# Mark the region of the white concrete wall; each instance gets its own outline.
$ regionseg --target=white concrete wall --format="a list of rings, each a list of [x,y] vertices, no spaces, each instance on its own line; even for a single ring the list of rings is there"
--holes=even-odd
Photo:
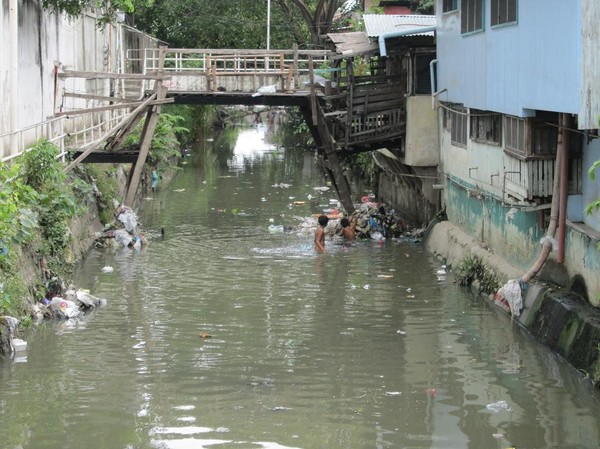
[[[43,137],[52,138],[61,134],[61,128],[71,130],[82,125],[83,119],[62,119],[61,123],[55,122],[52,127],[38,125],[49,120],[63,107],[74,108],[89,108],[101,104],[84,100],[62,99],[62,90],[109,95],[111,82],[79,79],[58,80],[55,76],[55,67],[61,70],[118,71],[121,66],[122,46],[132,43],[157,46],[157,40],[136,31],[135,33],[146,38],[127,39],[132,30],[117,23],[99,30],[95,16],[87,15],[74,20],[43,10],[40,1],[0,0],[0,101],[4,106],[0,111],[0,159],[16,154]],[[17,7],[18,24],[17,33],[12,32],[11,25],[16,22],[10,13],[10,5]],[[17,64],[12,63],[11,53],[16,49],[17,55]]]
[[[578,125],[580,129],[596,129],[600,127],[598,123],[600,119],[600,29],[600,2],[597,0],[581,0],[582,4],[581,13],[581,39],[582,51],[581,64],[582,86],[581,90],[579,120]]]
[[[437,129],[437,113],[432,107],[431,96],[411,96],[407,97],[407,110],[406,115],[411,119],[407,120],[406,131],[406,135],[405,154],[402,162],[408,165],[424,167],[429,166],[437,166],[439,161],[439,151]]]

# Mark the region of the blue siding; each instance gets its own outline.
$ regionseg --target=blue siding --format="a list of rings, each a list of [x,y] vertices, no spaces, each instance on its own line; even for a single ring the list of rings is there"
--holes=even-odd
[[[485,0],[485,31],[462,36],[460,32],[460,12],[438,13],[437,51],[439,84],[438,89],[448,89],[439,98],[443,101],[461,103],[469,107],[520,116],[529,116],[534,109],[560,112],[579,113],[581,40],[580,0],[519,0],[518,23],[492,28],[490,20],[490,0]],[[437,9],[441,12],[441,4]]]

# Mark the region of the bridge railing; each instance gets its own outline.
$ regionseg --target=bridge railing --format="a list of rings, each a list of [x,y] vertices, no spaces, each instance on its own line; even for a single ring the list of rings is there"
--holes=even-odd
[[[84,149],[100,140],[104,134],[124,116],[125,110],[105,112],[92,112],[75,116],[64,115],[57,117],[0,135],[0,153],[2,162],[8,162],[31,150],[35,143],[41,139],[46,139],[57,146],[60,151],[58,157],[63,159],[71,149]]]
[[[312,59],[312,67],[323,68],[328,66],[331,52],[324,50],[297,50],[213,49],[167,49],[164,61],[164,69],[171,77],[169,90],[198,91],[214,91],[218,90],[235,91],[255,91],[259,86],[273,84],[285,91],[303,89],[308,79]],[[140,67],[145,75],[159,70],[159,49],[149,48],[136,52],[127,52],[127,67]]]

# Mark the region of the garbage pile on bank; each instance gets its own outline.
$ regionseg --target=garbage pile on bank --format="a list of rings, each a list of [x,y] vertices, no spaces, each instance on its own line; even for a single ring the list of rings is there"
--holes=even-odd
[[[364,196],[361,200],[354,213],[347,216],[341,213],[339,209],[332,209],[324,210],[324,212],[330,219],[325,231],[329,236],[342,236],[342,230],[341,219],[345,217],[350,220],[355,217],[356,225],[355,230],[357,239],[368,239],[377,241],[381,241],[387,239],[395,239],[404,238],[414,242],[420,241],[424,234],[426,228],[409,228],[403,218],[397,214],[397,212],[394,208],[387,209],[385,204],[372,201],[373,196]]]
[[[148,243],[141,232],[137,215],[130,207],[123,205],[119,205],[116,210],[114,215],[118,225],[108,225],[105,232],[98,236],[96,241],[98,246],[107,246],[113,243],[119,247],[127,247],[139,250]]]

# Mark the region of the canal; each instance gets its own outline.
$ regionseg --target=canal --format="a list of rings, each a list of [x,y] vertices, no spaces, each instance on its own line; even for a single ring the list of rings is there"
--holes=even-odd
[[[313,246],[313,228],[304,226],[311,215],[335,205],[335,194],[315,167],[312,152],[284,151],[265,142],[264,127],[243,129],[235,141],[202,139],[174,178],[145,199],[140,218],[150,244],[141,250],[99,248],[92,250],[75,275],[75,284],[107,300],[108,306],[73,321],[45,323],[28,335],[27,360],[0,360],[0,447],[14,449],[100,448],[115,449],[152,448],[182,449],[215,448],[313,449],[426,448],[452,449],[600,448],[600,396],[583,377],[543,347],[492,306],[453,284],[451,275],[439,276],[440,264],[417,243],[401,240],[380,242],[360,241],[350,248],[328,238],[326,254],[316,255]]]

